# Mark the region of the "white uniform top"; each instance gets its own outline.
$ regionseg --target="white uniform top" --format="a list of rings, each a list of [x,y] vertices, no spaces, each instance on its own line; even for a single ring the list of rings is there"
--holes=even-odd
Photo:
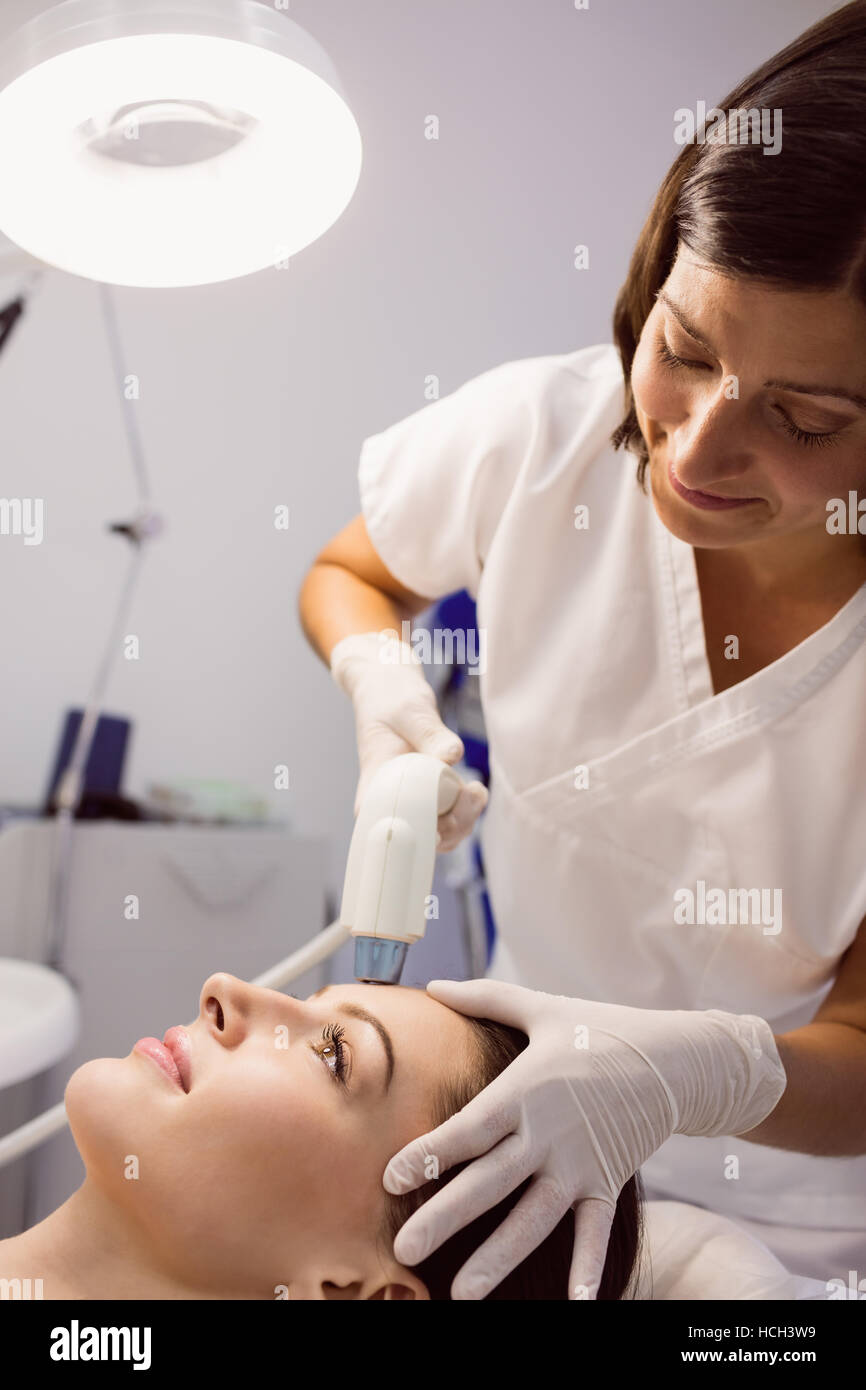
[[[862,1296],[857,1280],[851,1278],[851,1272],[815,1279],[790,1272],[766,1246],[738,1222],[689,1204],[663,1200],[644,1203],[642,1241],[635,1273],[626,1294],[628,1298],[659,1301],[858,1301]]]
[[[482,849],[499,942],[489,974],[555,993],[650,1008],[701,1010],[712,1008],[763,1016],[778,1034],[811,1021],[866,910],[866,583],[826,625],[768,667],[714,696],[693,549],[666,530],[635,480],[635,456],[612,448],[608,438],[624,415],[623,376],[615,347],[604,345],[501,364],[363,442],[359,469],[362,509],[373,544],[400,583],[433,598],[465,587],[475,598],[488,649],[480,686],[491,757],[491,798],[482,827]],[[651,1192],[782,1226],[815,1228],[815,1251],[832,1252],[832,1234],[821,1244],[819,1229],[860,1232],[866,1269],[866,1158],[818,1158],[750,1144],[745,1139],[672,1137],[641,1169]],[[732,896],[730,890],[765,889],[763,901]],[[781,890],[781,930],[772,920]]]
[[[627,1298],[657,1301],[821,1301],[857,1299],[857,1289],[849,1284],[815,1279],[789,1272],[764,1244],[729,1218],[678,1201],[649,1201],[644,1205],[641,1249]]]

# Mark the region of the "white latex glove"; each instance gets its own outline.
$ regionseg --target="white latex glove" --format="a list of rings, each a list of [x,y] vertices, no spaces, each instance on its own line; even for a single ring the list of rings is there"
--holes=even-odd
[[[399,1231],[393,1250],[400,1263],[415,1265],[532,1175],[533,1181],[505,1220],[466,1262],[452,1283],[452,1298],[483,1298],[546,1238],[570,1207],[575,1208],[575,1241],[567,1294],[572,1299],[597,1297],[617,1198],[627,1181],[672,1133],[702,1136],[741,1134],[758,1125],[776,1106],[787,1080],[769,1024],[759,1017],[717,1011],[656,1011],[556,996],[485,978],[470,982],[431,981],[427,992],[444,1004],[467,1015],[501,1021],[527,1033],[530,1045],[486,1088],[449,1121],[404,1147],[388,1164],[383,1178],[386,1190],[399,1194],[425,1183],[424,1157],[436,1156],[440,1174],[463,1160],[475,1160],[415,1212]]]
[[[408,644],[384,632],[353,634],[337,643],[331,652],[330,667],[335,682],[353,699],[360,772],[354,808],[357,815],[371,777],[382,763],[408,752],[421,752],[453,765],[464,755],[462,740],[441,721],[434,692],[424,674],[424,667]],[[452,809],[438,818],[439,851],[450,851],[468,834],[487,802],[488,791],[480,781],[465,782]]]

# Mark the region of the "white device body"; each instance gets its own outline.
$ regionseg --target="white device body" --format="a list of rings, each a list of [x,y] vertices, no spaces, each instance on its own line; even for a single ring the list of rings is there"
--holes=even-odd
[[[413,943],[424,936],[436,857],[438,816],[453,808],[462,784],[457,772],[440,760],[426,754],[410,753],[393,758],[379,768],[372,779],[357,817],[346,867],[340,921],[354,936]]]

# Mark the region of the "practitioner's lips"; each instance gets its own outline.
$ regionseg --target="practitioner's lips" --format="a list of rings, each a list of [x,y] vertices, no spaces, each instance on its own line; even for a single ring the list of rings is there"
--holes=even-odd
[[[687,488],[677,477],[672,464],[668,465],[668,474],[671,485],[677,494],[692,505],[701,509],[718,510],[738,508],[763,499],[755,497],[729,497]]]
[[[175,1026],[168,1030],[162,1043],[157,1038],[151,1037],[141,1038],[134,1046],[133,1051],[149,1058],[184,1092],[189,1092],[191,1077],[189,1039],[184,1029]]]

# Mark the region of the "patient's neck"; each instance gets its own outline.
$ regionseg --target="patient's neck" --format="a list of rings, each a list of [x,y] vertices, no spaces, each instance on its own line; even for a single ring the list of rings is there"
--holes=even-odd
[[[27,1280],[41,1280],[42,1297],[47,1300],[72,1299],[194,1299],[227,1297],[225,1292],[204,1291],[184,1283],[173,1271],[160,1267],[156,1253],[130,1217],[98,1191],[89,1179],[68,1200],[37,1225],[19,1235],[0,1242],[0,1278]]]

